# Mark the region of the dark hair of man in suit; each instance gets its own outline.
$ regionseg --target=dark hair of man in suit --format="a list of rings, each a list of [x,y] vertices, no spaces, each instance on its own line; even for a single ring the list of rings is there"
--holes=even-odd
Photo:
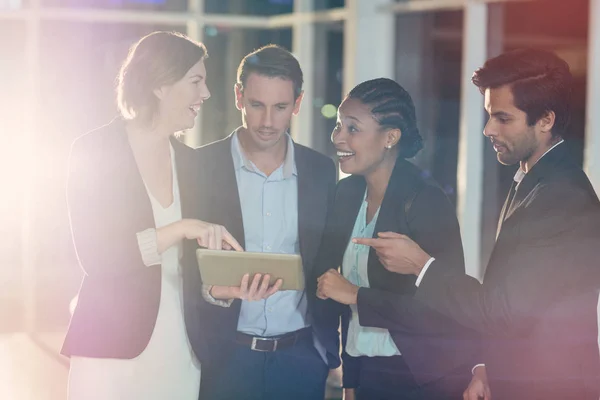
[[[533,49],[520,49],[504,53],[487,61],[484,66],[475,71],[471,81],[483,92],[488,88],[493,89],[506,85],[510,86],[513,94],[515,106],[526,113],[528,126],[533,126],[538,120],[552,110],[555,115],[555,120],[551,135],[564,137],[570,121],[570,102],[572,82],[572,76],[567,63],[552,52]]]
[[[145,122],[150,121],[157,112],[159,101],[153,91],[163,86],[171,85],[181,80],[192,67],[200,61],[208,57],[207,51],[204,45],[178,32],[157,31],[143,37],[130,48],[127,58],[122,65],[118,76],[117,95],[117,101],[120,112],[125,119],[135,119],[139,118]]]
[[[296,58],[287,50],[274,44],[270,44],[250,53],[243,58],[237,70],[237,83],[242,94],[248,77],[253,73],[269,77],[276,77],[292,81],[293,85],[295,100],[299,97],[302,92],[303,80],[303,74],[300,66]]]
[[[391,129],[399,129],[401,132],[401,138],[399,142],[398,157],[405,158],[413,158],[423,147],[423,142],[417,126],[415,106],[410,95],[403,87],[393,80],[386,78],[379,78],[367,81],[361,83],[351,90],[347,97],[356,99],[360,101],[371,108],[371,112],[376,120],[382,128]]]

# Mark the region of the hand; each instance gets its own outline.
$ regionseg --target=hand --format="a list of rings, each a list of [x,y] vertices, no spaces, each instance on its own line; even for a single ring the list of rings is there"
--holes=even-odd
[[[249,274],[245,274],[242,279],[240,287],[226,286],[213,286],[210,291],[211,296],[216,299],[226,300],[231,299],[240,299],[250,301],[256,301],[265,299],[279,291],[282,285],[282,279],[278,279],[273,285],[270,285],[270,275],[268,274],[264,275],[264,278],[260,273],[255,275],[250,286],[248,285],[249,281]]]
[[[340,303],[349,305],[350,304],[356,304],[359,287],[351,283],[346,279],[335,269],[331,269],[317,279],[318,284],[317,293],[317,297],[324,300],[330,298]]]
[[[476,367],[471,381],[469,385],[463,394],[463,400],[490,400],[492,399],[487,377],[485,366]]]
[[[343,391],[343,400],[355,400],[355,389],[351,388],[344,388]]]
[[[431,256],[421,249],[421,247],[408,237],[404,235],[392,232],[380,232],[377,238],[352,238],[353,243],[366,245],[374,248],[379,259],[383,266],[389,271],[406,275],[413,274],[418,276],[422,269],[429,260]]]
[[[216,250],[229,250],[244,251],[242,247],[232,235],[231,235],[224,226],[208,223],[200,220],[190,219],[184,219],[179,221],[183,236],[187,239],[196,239],[201,247]]]

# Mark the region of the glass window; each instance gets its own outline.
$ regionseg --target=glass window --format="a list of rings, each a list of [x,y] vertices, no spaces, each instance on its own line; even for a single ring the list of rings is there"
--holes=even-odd
[[[140,10],[173,11],[187,11],[187,0],[41,0],[42,6],[47,7],[81,8],[102,9],[117,9]]]
[[[314,66],[302,66],[306,68],[313,68],[314,74],[314,86],[312,91],[314,95],[312,99],[304,99],[303,107],[313,106],[314,110],[313,133],[313,148],[328,155],[334,156],[334,150],[330,138],[337,119],[337,107],[341,104],[343,85],[343,23],[333,24],[315,24],[315,43],[319,43],[315,47]]]
[[[205,13],[230,14],[245,15],[266,16],[291,13],[293,10],[293,0],[209,0],[205,0]]]
[[[317,10],[323,10],[336,8],[340,8],[345,6],[345,0],[313,0],[314,2],[314,9]]]

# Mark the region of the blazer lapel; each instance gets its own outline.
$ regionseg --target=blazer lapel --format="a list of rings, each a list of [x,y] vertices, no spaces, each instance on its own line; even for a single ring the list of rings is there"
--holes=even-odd
[[[540,180],[550,172],[554,166],[564,158],[567,154],[567,146],[563,143],[554,148],[540,159],[525,176],[519,185],[517,186],[514,198],[506,213],[505,221],[512,217],[519,208],[521,204],[533,190]]]
[[[297,173],[297,177],[298,237],[300,254],[302,258],[306,276],[310,276],[311,270],[321,242],[319,233],[323,231],[327,217],[327,209],[329,188],[325,186],[325,181],[319,177],[319,171],[315,170],[311,164],[309,155],[305,149],[299,146],[294,143],[294,154]]]
[[[298,235],[300,251],[300,254],[303,260],[308,259],[307,248],[307,240],[310,233],[308,228],[311,218],[311,197],[310,167],[299,154],[298,147],[295,147],[295,160],[297,172],[297,194],[298,198],[297,202],[298,212]],[[304,268],[306,268],[306,263],[303,263]]]
[[[398,230],[402,221],[399,221],[399,211],[400,217],[404,222],[404,202],[416,192],[415,181],[412,177],[414,166],[404,159],[398,159],[391,175],[380,209],[374,232],[374,238],[380,232]],[[398,205],[402,205],[400,212]]]
[[[216,196],[218,192],[218,198],[213,198],[215,209],[225,214],[219,215],[217,221],[228,221],[223,224],[239,243],[245,248],[245,240],[243,220],[239,194],[231,149],[231,142],[233,135],[231,135],[221,142],[219,147],[214,147],[216,160],[218,167],[214,168],[215,174],[213,177],[212,182],[208,182],[204,189],[212,192]],[[214,187],[217,182],[218,188]]]
[[[341,213],[341,218],[339,218],[339,227],[334,227],[344,234],[340,238],[341,242],[340,245],[345,250],[355,225],[356,219],[363,201],[366,188],[366,180],[361,176],[355,176],[347,179],[354,179],[354,184],[349,187],[349,192],[344,194],[345,196],[344,201],[339,202],[340,206],[344,207]]]
[[[502,208],[497,226],[497,230],[496,239],[498,238],[502,227],[503,223],[507,217],[509,206],[514,203],[513,199],[516,192],[517,183],[513,179],[509,192]]]

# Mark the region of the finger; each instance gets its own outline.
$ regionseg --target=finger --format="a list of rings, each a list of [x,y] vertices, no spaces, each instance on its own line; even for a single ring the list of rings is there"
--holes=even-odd
[[[255,300],[259,284],[262,278],[262,274],[255,274],[254,276],[248,292],[249,292],[248,296],[251,301]]]
[[[317,297],[322,300],[326,300],[329,298],[326,295],[320,292],[317,292]]]
[[[223,227],[223,240],[228,243],[231,247],[237,251],[244,251],[243,247],[239,244],[237,240],[229,233],[225,227]]]
[[[383,239],[373,238],[361,238],[357,237],[352,239],[353,244],[359,244],[368,246],[373,247],[380,247],[385,244]]]
[[[215,238],[215,232],[214,225],[210,225],[207,229],[208,237],[208,248],[214,250],[216,249]]]
[[[247,273],[243,275],[242,280],[240,286],[241,297],[244,299],[247,299],[248,293],[249,274]]]
[[[405,235],[394,232],[393,232],[387,231],[389,232],[379,232],[378,235],[379,238],[389,238],[398,239],[407,238]]]
[[[231,250],[233,249],[227,242],[223,241],[222,242],[222,249],[225,250]]]
[[[223,248],[223,244],[222,237],[223,227],[218,225],[214,227],[215,241],[215,246],[217,250],[222,250]]]
[[[199,236],[198,241],[198,242],[200,246],[205,248],[209,248],[208,233],[206,230],[202,230],[202,231]]]
[[[270,287],[267,291],[265,295],[267,297],[269,297],[277,292],[281,289],[283,282],[283,280],[278,278],[274,285]]]
[[[257,297],[261,299],[264,298],[264,297],[266,293],[269,288],[270,280],[270,276],[271,275],[267,274],[262,278],[262,282],[259,288],[259,290],[257,294]]]

